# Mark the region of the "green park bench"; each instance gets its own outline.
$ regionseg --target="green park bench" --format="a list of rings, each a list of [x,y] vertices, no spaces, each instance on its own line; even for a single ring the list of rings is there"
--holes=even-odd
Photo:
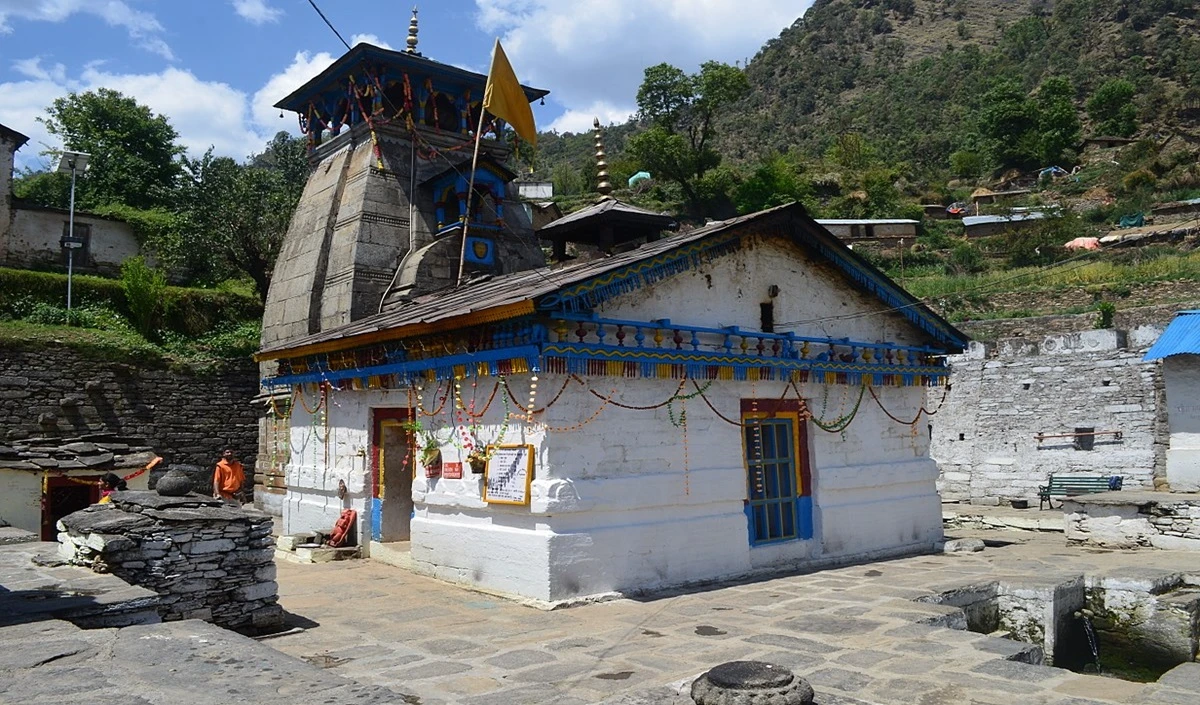
[[[1048,502],[1053,509],[1052,497],[1066,497],[1111,491],[1121,489],[1123,477],[1119,476],[1107,476],[1087,475],[1074,473],[1050,474],[1048,478],[1048,484],[1039,487],[1040,510]]]

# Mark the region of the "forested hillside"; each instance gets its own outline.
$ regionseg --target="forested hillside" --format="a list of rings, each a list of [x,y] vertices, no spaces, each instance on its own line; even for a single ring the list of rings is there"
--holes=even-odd
[[[820,161],[849,134],[906,181],[932,191],[954,177],[986,179],[1010,168],[1071,167],[1078,162],[1082,138],[1112,134],[1163,140],[1171,134],[1195,144],[1200,113],[1200,25],[1194,0],[822,0],[758,52],[744,68],[750,91],[718,112],[713,145],[728,167],[739,168],[732,181],[782,154],[797,163]],[[568,194],[586,186],[590,135],[547,136],[537,164],[540,176],[555,179]],[[639,168],[638,160],[622,150],[626,140],[646,124],[637,120],[609,131],[608,154],[618,176]]]
[[[745,69],[752,93],[722,117],[722,144],[730,156],[748,160],[763,146],[783,151],[822,152],[844,131],[859,131],[890,159],[910,161],[924,169],[947,168],[952,152],[979,147],[988,93],[1009,80],[1031,95],[1051,76],[1069,81],[1072,100],[1085,120],[1084,135],[1095,134],[1102,126],[1088,116],[1087,103],[1108,80],[1124,79],[1135,89],[1129,101],[1142,134],[1194,126],[1200,104],[1200,39],[1193,0],[910,0],[819,0],[805,16],[764,46]]]

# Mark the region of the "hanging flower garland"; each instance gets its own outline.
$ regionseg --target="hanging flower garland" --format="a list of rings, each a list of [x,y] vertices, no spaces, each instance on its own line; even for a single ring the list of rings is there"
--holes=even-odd
[[[868,390],[878,406],[891,420],[904,425],[915,426],[922,415],[931,416],[936,415],[944,405],[951,385],[947,384],[943,386],[943,393],[940,401],[934,410],[928,410],[923,404],[919,409],[913,419],[909,421],[905,421],[897,417],[884,407],[881,401],[872,387],[868,387]]]
[[[827,422],[814,416],[812,418],[813,423],[823,430],[832,433],[839,433],[845,430],[857,415],[869,385],[863,384],[860,388],[858,397],[852,409],[838,418],[831,421]],[[790,384],[795,385],[792,381]]]

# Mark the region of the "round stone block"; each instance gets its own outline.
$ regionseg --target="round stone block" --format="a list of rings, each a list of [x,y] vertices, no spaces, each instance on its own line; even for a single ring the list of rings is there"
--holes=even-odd
[[[186,495],[192,490],[193,484],[191,479],[187,474],[180,470],[172,469],[159,478],[156,485],[156,491],[160,496],[177,497]]]
[[[692,700],[698,705],[808,705],[813,702],[814,692],[810,684],[802,678],[797,677],[787,668],[774,664],[757,661],[732,661],[715,667],[701,676],[692,684],[691,693]]]

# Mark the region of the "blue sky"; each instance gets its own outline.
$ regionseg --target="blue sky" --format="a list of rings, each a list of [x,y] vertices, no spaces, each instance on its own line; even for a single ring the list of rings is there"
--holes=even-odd
[[[53,99],[67,93],[109,87],[134,97],[170,119],[189,153],[200,154],[211,145],[217,153],[244,159],[280,129],[296,132],[294,115],[281,120],[271,105],[336,59],[345,49],[306,0],[0,0],[0,123],[31,136],[31,143],[18,152],[18,167],[38,168],[48,161],[37,153],[60,146],[36,121]],[[606,123],[624,120],[634,108],[636,90],[645,67],[665,60],[692,72],[705,60],[743,61],[802,14],[812,0],[442,0],[419,2],[420,50],[426,57],[486,73],[493,39],[500,38],[522,82],[552,91],[544,106],[534,106],[539,129],[586,130],[595,115]],[[321,9],[347,41],[403,48],[413,4],[379,0],[316,0]]]

